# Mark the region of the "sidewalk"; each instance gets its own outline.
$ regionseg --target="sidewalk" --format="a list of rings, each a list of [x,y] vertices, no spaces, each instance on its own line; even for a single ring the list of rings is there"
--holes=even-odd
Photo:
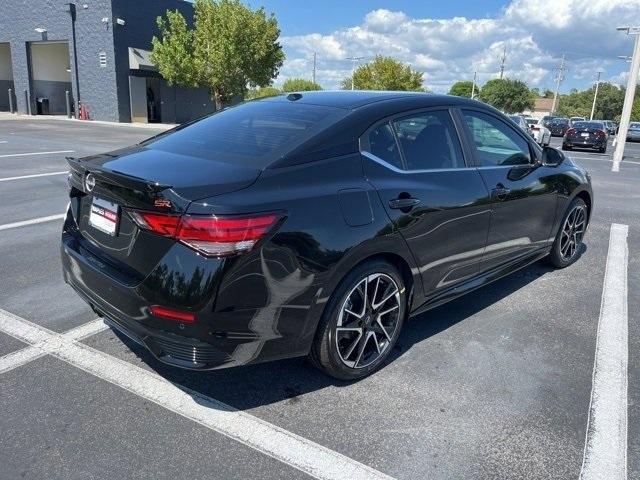
[[[177,124],[147,123],[126,123],[92,120],[78,120],[74,118],[67,118],[66,115],[36,115],[14,114],[7,112],[0,112],[0,121],[5,120],[24,120],[28,121],[32,120],[36,121],[47,120],[53,120],[71,122],[76,122],[80,124],[89,124],[104,125],[129,128],[141,128],[166,131],[177,126]]]

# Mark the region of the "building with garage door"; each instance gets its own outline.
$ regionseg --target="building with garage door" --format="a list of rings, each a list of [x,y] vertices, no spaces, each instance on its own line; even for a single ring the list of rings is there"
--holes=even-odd
[[[73,114],[77,114],[78,101],[88,113],[90,119],[123,122],[152,122],[181,123],[215,110],[206,89],[193,89],[168,86],[149,59],[152,37],[158,34],[156,18],[169,10],[180,10],[189,21],[193,16],[193,4],[180,0],[82,0],[71,3],[67,0],[5,0],[0,17],[0,110],[8,110],[11,103],[20,113],[65,115],[69,103]]]

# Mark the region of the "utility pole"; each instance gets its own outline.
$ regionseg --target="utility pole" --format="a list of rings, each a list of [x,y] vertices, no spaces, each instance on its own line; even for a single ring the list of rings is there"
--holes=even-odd
[[[631,113],[633,104],[640,65],[640,27],[618,27],[618,31],[624,31],[629,35],[635,35],[635,45],[630,68],[622,113],[620,121],[619,131],[616,138],[617,142],[613,157],[613,166],[612,170],[615,172],[619,171],[619,165],[623,158],[624,151]]]
[[[358,57],[354,56],[352,57],[348,57],[345,59],[353,61],[352,62],[351,83],[351,90],[354,90],[354,76],[356,63],[361,60],[365,58],[361,56]]]
[[[557,103],[557,99],[559,91],[560,83],[564,80],[565,62],[565,56],[563,53],[560,66],[557,73],[555,80],[556,82],[556,86],[553,99],[553,103],[552,107],[551,114],[555,114]]]
[[[602,71],[597,71],[597,77],[594,96],[591,112],[590,116],[590,120],[593,120],[594,114],[597,98],[599,86],[600,78]]]
[[[474,71],[474,73],[472,85],[471,99],[474,99],[475,93],[475,88],[477,75],[477,71]]]
[[[313,83],[316,83],[316,64],[317,54],[315,51],[313,54],[313,62],[312,79]]]
[[[504,46],[503,54],[501,58],[500,75],[500,79],[503,79],[504,72],[506,59],[506,50],[507,52],[506,43]]]

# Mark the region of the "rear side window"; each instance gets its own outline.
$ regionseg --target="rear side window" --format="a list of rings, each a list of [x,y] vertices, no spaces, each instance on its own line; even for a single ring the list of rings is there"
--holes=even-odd
[[[464,116],[471,133],[477,155],[482,166],[525,165],[531,163],[531,155],[528,142],[519,135],[506,123],[494,117],[480,112],[470,111],[463,111]]]
[[[324,129],[346,116],[347,110],[331,107],[283,102],[256,101],[242,104],[219,112],[163,136],[150,140],[145,146],[154,149],[258,168],[263,168],[297,147]]]
[[[401,157],[398,149],[398,145],[390,125],[386,123],[376,126],[368,135],[369,151],[377,157],[398,168],[403,168]]]
[[[452,120],[448,111],[432,111],[415,114],[395,120],[393,125],[404,155],[407,170],[462,168],[465,167],[464,159],[460,143]]]

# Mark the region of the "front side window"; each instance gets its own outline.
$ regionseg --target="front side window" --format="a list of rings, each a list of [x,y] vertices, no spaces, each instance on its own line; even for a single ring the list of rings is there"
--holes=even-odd
[[[397,119],[392,123],[404,155],[407,170],[443,169],[454,168],[463,168],[465,165],[460,143],[452,119],[447,110],[420,113]]]
[[[531,163],[531,155],[528,142],[519,135],[506,123],[492,116],[480,112],[470,111],[463,112],[467,124],[470,129],[476,152],[482,166],[526,165]]]

